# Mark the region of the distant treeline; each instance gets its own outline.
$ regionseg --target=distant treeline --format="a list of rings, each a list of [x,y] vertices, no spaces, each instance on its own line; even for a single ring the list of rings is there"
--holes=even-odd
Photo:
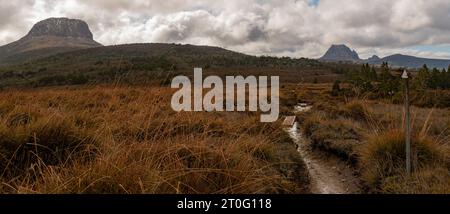
[[[209,56],[205,55],[189,56],[164,55],[160,56],[110,56],[96,55],[88,57],[84,55],[78,56],[73,56],[69,54],[62,54],[31,62],[20,64],[0,67],[0,86],[32,86],[37,87],[55,85],[74,85],[92,83],[104,83],[120,81],[131,84],[137,84],[151,80],[157,80],[166,81],[167,78],[183,71],[189,71],[196,67],[201,67],[205,69],[223,68],[232,69],[235,67],[254,68],[296,68],[300,69],[311,68],[325,68],[324,65],[316,60],[306,59],[297,59],[286,57],[278,57],[262,56],[258,57],[243,55],[215,55]]]
[[[404,69],[400,69],[392,70],[387,63],[383,63],[379,68],[366,64],[362,65],[360,69],[354,70],[348,70],[344,71],[345,79],[352,87],[352,91],[357,95],[362,96],[366,96],[370,98],[389,98],[396,102],[401,102],[404,94],[404,82],[400,77],[400,75]],[[416,104],[424,106],[439,106],[450,107],[450,69],[430,69],[425,65],[418,71],[411,71],[411,82],[410,87]],[[340,83],[335,83],[333,93],[336,94],[336,90],[340,90],[338,84]],[[439,94],[433,93],[439,90]]]

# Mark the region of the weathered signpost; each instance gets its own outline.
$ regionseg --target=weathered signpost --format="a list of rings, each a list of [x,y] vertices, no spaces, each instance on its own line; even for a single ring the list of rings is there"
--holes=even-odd
[[[405,80],[405,88],[406,86],[405,95],[405,134],[406,154],[406,171],[408,176],[411,175],[411,136],[410,115],[409,94],[409,76],[407,70],[404,70],[404,71],[401,78]]]

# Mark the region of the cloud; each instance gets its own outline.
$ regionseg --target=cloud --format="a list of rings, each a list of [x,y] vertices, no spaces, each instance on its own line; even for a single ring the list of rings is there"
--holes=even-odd
[[[19,3],[12,1],[2,4],[0,11],[0,44],[5,44],[25,35],[35,22],[50,17],[66,17],[83,19],[88,22],[96,40],[107,45],[114,44],[144,42],[163,42],[186,43],[221,46],[230,49],[256,55],[284,55],[296,57],[317,57],[323,54],[331,44],[344,43],[356,49],[364,58],[374,54],[386,55],[399,52],[440,57],[445,57],[445,53],[441,52],[411,50],[410,46],[450,44],[450,2],[446,0],[400,0],[396,1],[386,0],[369,1],[351,0],[250,0],[246,1],[232,0],[218,0],[214,1],[200,0],[169,0],[163,1],[149,0],[99,0],[95,1],[81,0],[58,1],[54,0],[26,0]]]

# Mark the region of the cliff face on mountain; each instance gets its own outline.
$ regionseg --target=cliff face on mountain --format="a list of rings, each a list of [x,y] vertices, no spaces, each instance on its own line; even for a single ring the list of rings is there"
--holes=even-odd
[[[0,47],[0,63],[14,61],[18,59],[32,59],[58,53],[74,50],[101,46],[101,44],[95,41],[87,23],[81,20],[64,18],[51,18],[39,22],[34,25],[27,35],[17,41],[11,43]]]
[[[86,22],[80,20],[64,18],[52,18],[45,20],[41,21],[35,24],[26,36],[27,37],[53,36],[71,38],[83,38],[93,40],[93,35],[90,30]]]
[[[345,45],[332,45],[328,50],[323,57],[320,58],[321,61],[333,61],[340,62],[338,61],[347,62],[356,62],[360,61],[359,55],[356,52]]]

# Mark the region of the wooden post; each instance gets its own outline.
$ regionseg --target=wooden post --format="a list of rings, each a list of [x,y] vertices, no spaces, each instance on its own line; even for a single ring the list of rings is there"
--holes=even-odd
[[[406,69],[403,73],[402,78],[405,79],[405,85],[406,89],[405,94],[405,130],[406,158],[406,171],[408,176],[412,175],[411,174],[411,127],[410,123],[411,123],[410,118],[410,114],[409,93],[409,77],[407,72]]]

